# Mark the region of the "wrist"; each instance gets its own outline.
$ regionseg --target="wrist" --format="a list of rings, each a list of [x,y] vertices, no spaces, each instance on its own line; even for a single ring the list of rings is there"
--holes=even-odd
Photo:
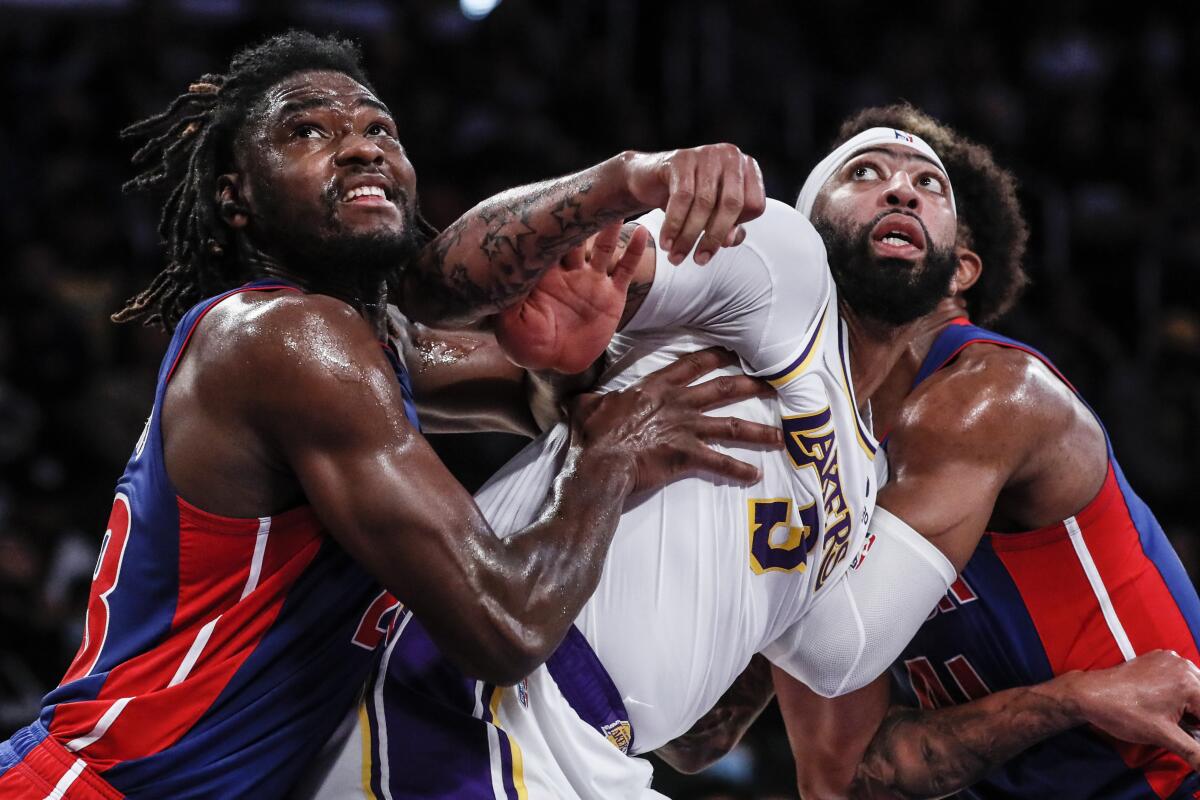
[[[1064,673],[1041,687],[1043,693],[1053,705],[1055,711],[1065,725],[1073,727],[1090,722],[1088,711],[1088,676],[1086,672],[1077,670]]]
[[[623,501],[632,491],[636,483],[636,459],[627,452],[599,445],[583,445],[575,443],[569,449],[566,463],[562,474],[575,476],[588,490],[609,494],[619,501]]]
[[[624,217],[650,210],[652,206],[638,199],[640,186],[639,175],[644,166],[647,154],[631,150],[625,150],[602,163],[601,167],[605,172],[605,177],[612,181],[611,185],[617,188],[619,195],[618,202]]]

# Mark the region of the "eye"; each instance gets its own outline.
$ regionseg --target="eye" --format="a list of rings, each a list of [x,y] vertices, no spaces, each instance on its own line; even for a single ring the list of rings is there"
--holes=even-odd
[[[921,187],[938,194],[944,194],[944,187],[942,179],[936,175],[926,174],[919,179],[918,183]]]
[[[313,124],[305,123],[296,126],[293,130],[292,136],[295,138],[306,138],[304,139],[319,138],[322,134],[321,129]]]
[[[367,129],[365,133],[369,136],[382,136],[393,137],[393,134],[390,128],[385,124],[381,122],[372,123]]]
[[[880,177],[876,168],[868,164],[859,164],[852,170],[852,179],[858,181],[874,180]]]

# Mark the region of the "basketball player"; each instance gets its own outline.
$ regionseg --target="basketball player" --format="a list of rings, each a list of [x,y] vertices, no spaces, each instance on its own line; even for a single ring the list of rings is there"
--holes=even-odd
[[[892,124],[932,143],[955,179],[961,202],[956,242],[942,257],[922,226],[928,213],[916,180],[927,165],[915,163],[898,148],[859,153],[843,144],[810,175],[798,202],[822,230],[845,302],[880,327],[928,312],[872,404],[879,430],[885,431],[891,477],[878,503],[936,542],[962,572],[888,676],[859,691],[833,700],[821,697],[776,669],[775,680],[805,798],[941,797],[959,791],[977,798],[1194,798],[1199,788],[1200,748],[1179,723],[1200,709],[1200,671],[1196,670],[1200,601],[1155,518],[1125,481],[1102,426],[1065,379],[1037,350],[970,323],[993,321],[1011,307],[1025,279],[1020,267],[1026,235],[1011,176],[995,165],[990,153],[908,105],[869,109],[844,123],[838,140],[852,142],[860,130]],[[681,766],[695,770],[736,740],[736,731],[770,696],[761,666],[747,674],[711,721],[663,753]],[[879,242],[880,214],[905,216],[904,242]],[[920,297],[922,284],[933,291],[933,309]]]
[[[565,435],[571,445],[552,493],[519,535],[499,540],[420,435],[408,375],[385,336],[388,295],[414,317],[465,321],[509,304],[570,248],[611,221],[665,205],[671,221],[662,230],[681,247],[715,247],[736,236],[735,223],[761,210],[761,182],[753,163],[730,145],[656,155],[625,154],[577,175],[506,193],[474,210],[438,238],[417,213],[415,177],[386,108],[370,89],[352,44],[293,31],[238,54],[225,75],[205,75],[163,113],[129,129],[149,141],[133,159],[146,170],[131,184],[171,190],[161,219],[170,265],[115,318],[160,323],[174,333],[159,374],[153,409],[118,487],[92,583],[83,642],[61,685],[47,696],[39,718],[0,746],[0,796],[7,798],[267,798],[280,796],[354,703],[397,597],[421,613],[428,634],[464,671],[498,682],[513,682],[542,662],[561,640],[596,583],[624,498],[699,469],[734,483],[757,477],[757,469],[706,447],[708,438],[778,447],[776,429],[703,416],[703,408],[763,392],[746,377],[686,387],[725,358],[705,352],[579,407]],[[715,206],[692,201],[696,182],[714,190]],[[610,281],[628,280],[629,270],[616,263]]]
[[[605,390],[616,391],[681,355],[714,344],[734,349],[747,373],[768,378],[779,397],[746,401],[735,408],[740,417],[783,427],[788,453],[733,451],[763,471],[753,487],[679,480],[625,509],[597,591],[548,662],[510,690],[472,679],[448,664],[427,634],[420,610],[404,611],[390,634],[378,675],[368,684],[360,721],[318,796],[416,798],[628,798],[653,796],[649,762],[631,756],[656,749],[690,728],[761,650],[782,670],[832,696],[862,687],[886,669],[954,579],[953,568],[939,552],[890,513],[871,512],[881,479],[878,446],[860,412],[899,352],[891,338],[863,336],[853,314],[843,317],[820,237],[809,221],[789,206],[769,200],[763,216],[746,224],[743,244],[719,251],[705,266],[692,257],[673,267],[666,252],[647,251],[639,265],[623,328],[607,349],[612,364],[601,382]],[[522,305],[503,315],[497,337],[519,362],[558,369],[597,344],[573,319],[588,291],[565,270],[551,270]],[[560,425],[527,447],[479,492],[476,500],[498,534],[518,530],[533,519],[563,456],[568,431]],[[935,153],[917,137],[908,137],[904,146],[931,165],[922,190],[931,226],[946,243],[954,240],[955,196]],[[637,221],[658,240],[664,215],[653,212]],[[545,330],[566,330],[560,347],[546,346]],[[892,142],[895,130],[872,130],[873,141]]]

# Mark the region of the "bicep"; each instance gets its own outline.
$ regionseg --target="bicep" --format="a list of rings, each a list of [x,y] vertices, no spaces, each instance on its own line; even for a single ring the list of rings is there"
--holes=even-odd
[[[284,460],[295,475],[310,505],[332,537],[376,579],[419,614],[426,605],[441,607],[478,602],[472,595],[471,571],[497,542],[467,491],[451,475],[419,433],[412,428],[405,415],[398,385],[383,365],[361,367],[359,380],[343,380],[325,370],[280,387],[271,425]]]
[[[901,519],[940,549],[959,571],[963,569],[985,531],[998,495],[1005,483],[1009,471],[1002,453],[989,445],[989,437],[975,429],[951,431],[942,426],[920,424],[898,428],[890,437],[887,452],[891,476],[878,495],[877,504]]]
[[[802,797],[816,799],[845,797],[870,742],[886,714],[890,695],[889,676],[885,674],[860,690],[835,698],[822,697],[776,666],[773,670],[777,697],[795,760],[798,784]]]

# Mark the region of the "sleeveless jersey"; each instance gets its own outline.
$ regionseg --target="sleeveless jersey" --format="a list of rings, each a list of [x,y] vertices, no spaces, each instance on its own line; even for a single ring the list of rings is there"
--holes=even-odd
[[[907,703],[927,709],[965,702],[999,690],[1040,683],[1071,670],[1109,667],[1155,649],[1172,649],[1200,664],[1200,601],[1170,543],[1151,512],[1129,486],[1108,444],[1109,471],[1097,496],[1077,515],[1041,529],[1022,533],[986,533],[965,569],[893,668],[893,679]],[[998,768],[964,794],[969,797],[1070,799],[1194,798],[1200,783],[1181,758],[1154,748],[1118,742],[1090,728],[1079,728],[1048,739]],[[1043,354],[1019,342],[968,324],[952,324],[939,335],[916,377],[914,387],[951,361],[966,347],[979,342],[1019,349],[1040,360],[1070,387]]]
[[[245,519],[222,517],[193,506],[178,495],[165,468],[161,429],[162,406],[168,382],[200,320],[218,303],[237,292],[297,289],[274,280],[259,281],[199,303],[180,320],[159,372],[153,410],[119,483],[91,586],[83,643],[60,685],[45,697],[40,718],[0,747],[0,795],[6,770],[46,751],[69,767],[57,787],[66,793],[78,773],[99,774],[115,791],[129,797],[220,798],[281,796],[354,703],[381,638],[376,611],[394,602],[323,530],[312,509],[306,505],[268,517]],[[416,424],[407,378],[394,353],[388,352],[404,390],[410,418]]]
[[[364,796],[472,798],[606,796],[594,774],[569,782],[534,785],[532,743],[518,741],[532,723],[515,720],[551,694],[623,753],[649,752],[684,732],[711,707],[757,652],[763,651],[785,670],[802,655],[805,614],[833,591],[862,542],[878,489],[876,443],[858,413],[850,379],[846,334],[822,241],[807,219],[787,205],[769,200],[764,216],[746,224],[747,238],[741,246],[720,250],[706,267],[689,259],[673,267],[659,251],[654,282],[639,311],[611,344],[604,390],[619,389],[691,352],[715,344],[735,350],[746,372],[769,379],[779,396],[745,401],[713,412],[784,427],[786,451],[719,448],[762,469],[762,479],[751,487],[706,477],[686,477],[626,505],[598,586],[560,652],[514,692],[468,681],[440,656],[416,619],[403,617],[362,712],[372,734],[364,764],[351,754]],[[535,521],[561,465],[567,442],[566,426],[559,426],[528,445],[482,489],[476,501],[498,535],[509,536]],[[567,733],[547,734],[543,719],[537,747],[550,750],[568,774],[578,761],[598,761],[565,742]],[[427,770],[401,769],[404,758],[413,752],[441,767]],[[656,211],[638,221],[656,237],[664,215]]]

